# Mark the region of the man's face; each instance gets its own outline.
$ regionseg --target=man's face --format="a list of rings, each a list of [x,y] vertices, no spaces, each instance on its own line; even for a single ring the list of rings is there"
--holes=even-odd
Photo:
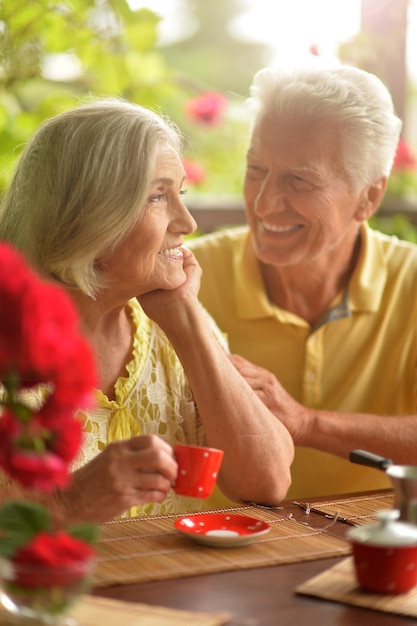
[[[256,254],[262,263],[279,266],[302,266],[330,257],[333,250],[350,234],[357,229],[356,216],[363,192],[353,192],[350,188],[342,163],[340,138],[336,127],[298,117],[284,116],[276,119],[265,117],[254,130],[250,147],[248,151],[244,189],[247,217],[252,232]]]

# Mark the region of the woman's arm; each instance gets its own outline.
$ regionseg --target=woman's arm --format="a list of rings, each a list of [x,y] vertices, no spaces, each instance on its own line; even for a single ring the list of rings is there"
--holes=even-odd
[[[207,323],[207,316],[197,299],[201,271],[191,252],[185,251],[184,267],[188,278],[183,286],[171,291],[158,291],[142,295],[139,299],[146,313],[159,324],[171,342],[183,366],[191,387],[205,431],[208,445],[222,449],[224,456],[219,477],[219,486],[228,497],[236,501],[251,501],[272,505],[279,503],[285,497],[290,485],[290,468],[294,452],[292,440],[286,427],[273,416],[232,364]]]

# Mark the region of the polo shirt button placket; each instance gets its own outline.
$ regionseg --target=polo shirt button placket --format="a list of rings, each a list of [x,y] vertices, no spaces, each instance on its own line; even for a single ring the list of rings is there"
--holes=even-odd
[[[316,406],[320,400],[321,393],[320,382],[320,374],[322,359],[322,329],[318,329],[308,338],[306,344],[305,361],[303,381],[303,402],[309,406]]]

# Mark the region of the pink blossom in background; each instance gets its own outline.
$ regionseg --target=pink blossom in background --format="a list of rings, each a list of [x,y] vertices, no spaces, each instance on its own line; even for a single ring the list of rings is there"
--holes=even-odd
[[[186,176],[186,183],[191,184],[197,184],[203,181],[206,177],[206,172],[204,167],[199,163],[195,161],[184,159],[183,164],[185,170]]]
[[[197,123],[198,123],[210,126],[215,126],[222,122],[228,105],[228,100],[226,96],[218,92],[205,92],[199,96],[189,99],[185,104],[185,111],[189,119]]]
[[[320,56],[321,53],[318,45],[314,43],[310,45],[309,50],[310,54],[314,55],[315,56]]]
[[[404,138],[400,138],[397,148],[395,159],[393,165],[393,171],[416,170],[417,168],[417,159],[415,154]]]

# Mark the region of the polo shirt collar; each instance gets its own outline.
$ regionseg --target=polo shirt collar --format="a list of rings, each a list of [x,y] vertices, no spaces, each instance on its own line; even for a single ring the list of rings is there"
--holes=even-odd
[[[281,313],[287,322],[292,314],[273,305],[269,302],[264,285],[259,263],[254,252],[249,228],[240,240],[234,256],[234,282],[233,289],[236,307],[240,319],[256,319],[274,317],[281,318]],[[348,291],[343,300],[348,296],[350,311],[375,311],[379,308],[382,297],[387,275],[387,267],[379,243],[379,239],[375,232],[366,223],[362,223],[360,227],[361,247],[357,263],[348,287]]]

